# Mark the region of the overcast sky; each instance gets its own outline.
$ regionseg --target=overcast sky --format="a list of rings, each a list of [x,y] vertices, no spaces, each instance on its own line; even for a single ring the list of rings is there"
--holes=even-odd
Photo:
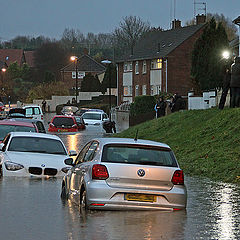
[[[170,26],[170,20],[172,20],[174,15],[174,0],[0,0],[0,40],[9,40],[17,36],[25,36],[36,37],[41,35],[47,37],[60,39],[65,28],[70,28],[77,29],[85,34],[89,32],[98,33],[110,33],[118,26],[120,21],[126,16],[139,16],[142,20],[147,21],[154,27],[161,27],[167,30]],[[223,14],[232,20],[240,15],[240,0],[195,0],[195,2],[207,2],[207,13],[214,13]],[[184,23],[188,20],[192,19],[194,15],[194,0],[176,0],[175,17]],[[203,13],[202,5],[196,5],[197,13]]]

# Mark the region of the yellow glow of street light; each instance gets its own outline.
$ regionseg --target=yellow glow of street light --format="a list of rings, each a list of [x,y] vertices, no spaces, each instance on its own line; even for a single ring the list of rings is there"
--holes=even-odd
[[[228,51],[224,51],[222,54],[223,58],[225,59],[229,59],[230,57],[230,52]]]
[[[71,61],[74,61],[78,58],[76,56],[72,56],[70,57]]]

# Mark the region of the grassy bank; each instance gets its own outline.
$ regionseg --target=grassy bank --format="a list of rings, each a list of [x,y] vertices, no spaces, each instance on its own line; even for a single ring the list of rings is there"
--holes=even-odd
[[[123,137],[134,137],[138,128],[138,138],[152,140],[167,143],[174,151],[180,165],[186,174],[194,176],[195,175],[199,175],[211,178],[210,179],[228,182],[232,182],[240,184],[240,109],[231,109],[227,108],[221,111],[217,109],[184,111],[171,114],[165,117],[146,122],[130,128],[114,136]]]

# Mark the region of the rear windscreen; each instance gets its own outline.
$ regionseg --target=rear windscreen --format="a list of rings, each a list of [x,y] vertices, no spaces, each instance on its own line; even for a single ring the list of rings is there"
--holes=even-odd
[[[33,127],[22,126],[6,125],[0,125],[0,140],[3,140],[6,135],[10,132],[36,132],[36,129]]]
[[[74,123],[74,122],[72,118],[68,118],[63,117],[59,118],[54,118],[53,120],[53,124],[57,127],[66,126],[70,127],[75,124]]]
[[[90,113],[85,113],[83,116],[84,119],[95,120],[101,120],[101,114],[96,113],[92,113],[88,112]]]
[[[150,165],[161,166],[174,167],[178,167],[174,155],[170,149],[164,148],[147,146],[133,145],[114,145],[110,144],[112,145],[106,145],[103,150],[102,161],[103,162],[120,163],[131,164]]]

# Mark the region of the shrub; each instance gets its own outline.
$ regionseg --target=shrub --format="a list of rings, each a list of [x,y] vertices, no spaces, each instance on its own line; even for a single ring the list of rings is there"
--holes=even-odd
[[[153,96],[146,95],[144,96],[139,96],[135,97],[134,101],[135,102],[131,104],[130,109],[130,115],[135,116],[140,115],[138,114],[146,113],[154,111],[154,107],[156,103],[155,97]]]

